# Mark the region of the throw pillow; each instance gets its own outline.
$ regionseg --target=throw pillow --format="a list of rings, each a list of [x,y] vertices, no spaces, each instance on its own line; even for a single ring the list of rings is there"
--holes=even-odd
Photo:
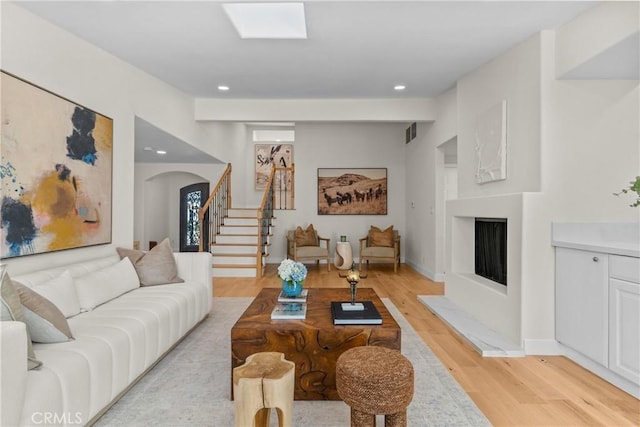
[[[169,239],[167,238],[147,252],[136,250],[121,248],[116,249],[121,258],[129,258],[134,267],[139,279],[141,286],[150,286],[174,283],[181,283],[185,281],[178,276],[176,262],[170,244]]]
[[[314,229],[312,224],[310,224],[305,231],[299,225],[296,229],[294,234],[296,246],[300,247],[305,246],[318,246],[317,234]]]
[[[140,286],[136,272],[128,258],[125,258],[120,261],[108,267],[76,278],[74,282],[79,300],[81,311],[91,311],[96,307]]]
[[[59,276],[39,285],[32,287],[33,291],[42,296],[51,302],[63,313],[66,318],[76,315],[80,313],[80,305],[73,279],[70,272],[66,270]]]
[[[73,337],[66,319],[64,315],[51,301],[27,287],[17,282],[14,282],[14,287],[18,294],[22,305],[24,317],[33,342],[48,343],[62,342],[69,341]]]
[[[11,280],[8,274],[5,274],[0,285],[0,319],[3,321],[10,320],[24,322],[24,317],[19,295],[15,289]],[[28,328],[27,329],[27,348],[28,368],[29,370],[41,368],[42,362],[36,359],[35,354],[33,350],[32,343]]]
[[[390,226],[386,229],[384,231],[375,226],[371,226],[369,234],[370,240],[370,246],[385,247],[394,247],[394,235],[393,226]]]

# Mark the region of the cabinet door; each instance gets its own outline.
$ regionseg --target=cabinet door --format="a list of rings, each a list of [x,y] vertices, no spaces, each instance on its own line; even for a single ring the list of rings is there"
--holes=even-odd
[[[556,248],[556,339],[566,345],[605,366],[608,366],[608,256],[604,254],[564,248]]]
[[[637,384],[640,384],[640,284],[611,278],[609,282],[610,290],[609,305],[610,327],[609,339],[610,349],[610,369]]]

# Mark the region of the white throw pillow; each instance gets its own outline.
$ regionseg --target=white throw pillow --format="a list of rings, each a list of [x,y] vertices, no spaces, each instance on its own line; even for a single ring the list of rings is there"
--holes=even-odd
[[[38,285],[32,288],[35,292],[44,297],[55,305],[63,314],[67,318],[76,315],[80,312],[80,304],[72,276],[68,270],[57,277],[43,284]]]
[[[136,271],[128,258],[124,258],[116,264],[100,270],[78,277],[74,281],[80,304],[81,311],[90,311],[99,305],[109,301],[131,290],[138,288],[140,284]]]

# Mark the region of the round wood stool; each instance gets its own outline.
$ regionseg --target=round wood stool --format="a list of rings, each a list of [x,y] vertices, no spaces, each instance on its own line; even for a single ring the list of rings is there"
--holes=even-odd
[[[270,410],[273,408],[277,409],[280,427],[290,427],[292,423],[292,416],[294,389],[295,363],[284,359],[284,354],[277,352],[263,352],[249,355],[244,364],[233,369],[233,382],[235,406],[235,426],[241,427],[269,426]]]
[[[407,426],[406,408],[412,400],[414,389],[414,373],[412,363],[398,351],[376,346],[363,346],[349,349],[340,356],[336,365],[336,381],[337,391],[342,400],[351,407],[351,427],[375,426],[375,414],[385,414],[385,426],[392,427]]]

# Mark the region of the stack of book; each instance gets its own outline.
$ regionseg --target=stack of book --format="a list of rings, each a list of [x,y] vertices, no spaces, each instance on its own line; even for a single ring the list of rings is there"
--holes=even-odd
[[[378,324],[382,324],[382,319],[380,314],[374,305],[371,301],[362,301],[359,303],[363,306],[362,310],[347,310],[343,309],[343,304],[348,306],[350,302],[331,302],[331,306],[333,321],[334,325],[339,325]]]
[[[298,320],[305,319],[307,308],[307,300],[308,290],[304,289],[300,295],[295,297],[290,297],[284,296],[281,292],[278,297],[278,301],[275,306],[271,314],[271,320]]]

